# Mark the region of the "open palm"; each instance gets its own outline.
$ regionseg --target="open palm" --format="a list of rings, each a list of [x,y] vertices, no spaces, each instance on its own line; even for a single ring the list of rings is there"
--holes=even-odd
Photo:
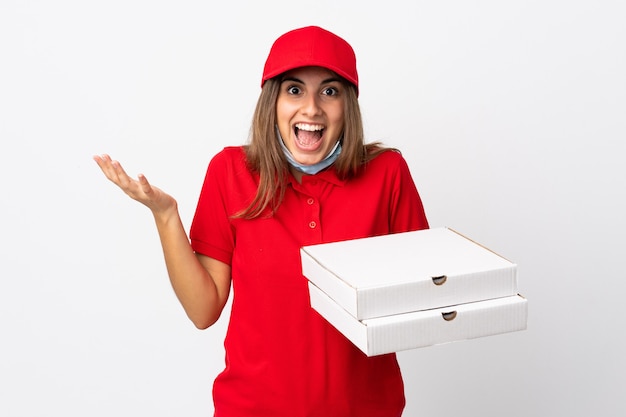
[[[137,179],[131,178],[124,170],[119,162],[111,159],[109,155],[102,155],[94,156],[94,159],[107,178],[119,187],[131,198],[145,205],[155,214],[164,212],[171,209],[176,209],[176,200],[172,197],[156,187],[151,185],[143,174],[139,174]]]

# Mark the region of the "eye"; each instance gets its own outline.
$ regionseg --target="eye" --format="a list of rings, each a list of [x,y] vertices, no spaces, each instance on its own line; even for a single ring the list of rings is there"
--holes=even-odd
[[[288,86],[286,90],[288,94],[295,95],[297,95],[301,93],[301,89],[299,87],[295,86]]]
[[[335,96],[339,94],[339,92],[338,88],[334,87],[327,87],[322,90],[322,94],[328,96]]]

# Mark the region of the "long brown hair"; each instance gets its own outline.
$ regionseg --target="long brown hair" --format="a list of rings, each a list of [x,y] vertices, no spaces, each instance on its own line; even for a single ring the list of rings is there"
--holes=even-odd
[[[281,76],[267,80],[264,84],[254,112],[251,128],[249,144],[245,148],[247,162],[251,170],[258,172],[260,176],[260,181],[256,195],[248,207],[235,216],[240,218],[251,219],[259,217],[269,208],[275,212],[283,199],[286,187],[289,165],[281,147],[276,132],[277,119],[276,114],[276,106],[281,84]],[[357,175],[361,167],[367,162],[382,152],[386,150],[379,142],[365,144],[362,119],[355,86],[351,83],[342,79],[345,89],[346,99],[344,103],[344,124],[342,144],[342,150],[334,165],[337,175],[342,179],[348,179]]]

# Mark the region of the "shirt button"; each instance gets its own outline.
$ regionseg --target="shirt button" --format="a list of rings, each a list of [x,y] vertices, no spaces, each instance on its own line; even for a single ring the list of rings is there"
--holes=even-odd
[[[310,205],[314,204],[314,200],[315,201],[313,198],[309,198],[307,201],[308,204]]]
[[[316,227],[316,223],[315,221],[311,221],[309,224],[309,226],[312,230],[313,229]]]

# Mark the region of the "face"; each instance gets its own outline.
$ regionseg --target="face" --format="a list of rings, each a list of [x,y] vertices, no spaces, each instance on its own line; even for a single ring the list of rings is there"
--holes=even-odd
[[[283,75],[276,106],[278,128],[285,144],[297,162],[307,165],[312,165],[324,159],[332,149],[341,136],[344,125],[344,111],[345,89],[339,77],[329,70],[319,67],[304,67],[288,71]]]

